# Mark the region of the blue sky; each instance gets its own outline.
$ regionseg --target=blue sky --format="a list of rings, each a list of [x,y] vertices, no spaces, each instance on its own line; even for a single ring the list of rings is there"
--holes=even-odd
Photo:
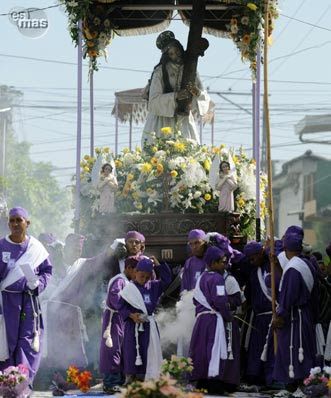
[[[31,154],[36,161],[51,161],[58,169],[55,173],[62,185],[68,185],[75,166],[76,120],[75,106],[76,96],[77,52],[72,43],[67,28],[67,19],[63,10],[57,7],[45,11],[49,22],[49,29],[43,37],[33,39],[22,35],[6,16],[1,16],[0,30],[1,34],[0,65],[1,84],[13,86],[23,91],[25,97],[19,107],[15,109],[14,122],[18,138],[32,143]],[[274,43],[270,49],[269,66],[272,145],[272,157],[280,163],[302,154],[309,148],[321,156],[330,157],[330,145],[302,145],[294,131],[294,125],[307,114],[314,115],[330,113],[331,101],[330,57],[331,31],[329,22],[331,18],[331,4],[329,0],[288,0],[280,2],[281,15],[275,24]],[[155,45],[156,34],[128,37],[115,37],[108,49],[108,62],[101,58],[101,70],[95,74],[95,124],[96,146],[109,146],[113,149],[115,120],[111,114],[115,91],[145,86],[154,65],[158,62],[160,54]],[[228,99],[247,109],[251,109],[251,86],[249,66],[241,62],[239,54],[231,40],[205,35],[211,44],[205,56],[199,60],[198,68],[204,84],[210,91],[239,92],[245,94],[241,96],[227,95]],[[228,103],[216,95],[211,96],[217,106],[215,132],[216,145],[223,143],[236,148],[242,146],[251,155],[251,116]],[[82,154],[89,152],[89,98],[87,68],[83,69],[83,99],[84,105]],[[54,0],[1,0],[0,5],[0,14],[8,13],[13,7],[44,7],[55,4]],[[184,45],[187,40],[188,28],[180,21],[172,21],[170,28]],[[128,145],[128,125],[120,125],[120,149]],[[142,125],[134,127],[134,144],[140,144]],[[204,143],[210,144],[210,126],[204,130]]]

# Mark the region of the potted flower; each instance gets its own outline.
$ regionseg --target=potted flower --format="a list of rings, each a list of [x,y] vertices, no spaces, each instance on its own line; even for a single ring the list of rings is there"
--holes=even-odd
[[[17,365],[19,366],[10,366],[2,372],[0,370],[0,395],[6,398],[25,398],[29,395],[30,391],[29,384],[28,370],[26,366],[22,364]]]

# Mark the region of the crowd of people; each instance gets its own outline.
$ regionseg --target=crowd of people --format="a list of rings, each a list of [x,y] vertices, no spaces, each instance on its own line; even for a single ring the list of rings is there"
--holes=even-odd
[[[62,364],[84,366],[93,363],[103,375],[103,392],[112,394],[118,391],[120,386],[139,380],[158,378],[161,369],[162,355],[160,336],[154,315],[161,297],[172,281],[173,275],[169,265],[153,256],[145,256],[145,238],[139,231],[128,231],[124,238],[117,239],[100,255],[89,259],[81,258],[84,236],[70,233],[63,247],[51,234],[40,234],[40,241],[28,235],[29,217],[25,209],[17,207],[10,210],[8,225],[11,233],[0,240],[0,370],[22,363],[28,367],[31,385],[39,367],[42,353],[54,368]],[[199,388],[218,395],[257,384],[271,390],[279,389],[278,396],[303,396],[302,383],[314,366],[321,366],[331,359],[331,331],[329,327],[331,316],[331,275],[321,253],[314,252],[304,244],[304,235],[302,227],[292,226],[286,230],[282,239],[275,241],[274,272],[277,306],[276,317],[272,312],[270,244],[249,241],[240,252],[232,247],[229,239],[219,233],[193,229],[188,234],[188,258],[181,272],[181,297],[191,291],[195,310],[195,319],[189,345],[183,354],[192,358],[193,371],[189,379]],[[325,251],[331,257],[331,243]],[[59,352],[58,342],[65,348]]]

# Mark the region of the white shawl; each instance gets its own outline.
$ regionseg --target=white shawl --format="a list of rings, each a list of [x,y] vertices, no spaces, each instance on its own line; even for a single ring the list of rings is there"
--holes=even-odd
[[[292,268],[298,271],[303,279],[310,293],[311,293],[312,290],[314,285],[314,278],[310,269],[308,265],[300,258],[296,256],[292,258],[288,261],[288,262],[283,270],[283,274],[280,282],[279,291],[281,291],[284,278],[285,275],[288,270]]]

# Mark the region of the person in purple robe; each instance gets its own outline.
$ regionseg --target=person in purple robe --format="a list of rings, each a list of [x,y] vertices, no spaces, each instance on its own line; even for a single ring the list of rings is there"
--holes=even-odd
[[[181,288],[181,292],[186,291],[190,291],[194,289],[197,280],[201,274],[206,268],[206,265],[203,257],[206,250],[206,235],[204,231],[199,229],[194,229],[189,232],[188,237],[188,243],[192,255],[185,262],[182,274]]]
[[[39,294],[45,289],[52,274],[52,266],[50,262],[48,253],[42,244],[32,236],[26,235],[30,223],[27,211],[21,207],[14,207],[9,212],[9,223],[10,235],[0,240],[0,347],[0,371],[10,366],[25,365],[29,371],[29,378],[31,384],[39,368],[44,326],[38,298]]]
[[[272,386],[272,375],[274,363],[273,344],[271,325],[272,315],[271,282],[271,271],[268,257],[264,251],[263,245],[255,241],[251,241],[244,246],[244,253],[250,261],[252,268],[248,285],[245,293],[250,300],[251,308],[251,315],[249,321],[250,326],[246,332],[245,347],[247,351],[247,364],[246,373],[248,380],[254,384],[262,384],[268,386]],[[276,291],[280,280],[279,274],[275,273]]]
[[[227,260],[224,251],[215,246],[211,246],[206,252],[204,258],[207,265],[207,270],[202,273],[197,282],[194,294],[194,303],[196,307],[196,320],[193,331],[190,346],[190,353],[193,363],[193,371],[190,379],[197,382],[197,388],[201,389],[205,389],[211,394],[222,394],[224,390],[224,386],[223,382],[225,363],[228,357],[228,346],[225,326],[231,319],[231,315],[230,306],[226,292],[224,279],[221,273],[224,272]]]
[[[99,366],[100,372],[104,374],[103,381],[103,391],[107,394],[114,394],[121,391],[118,386],[123,384],[123,368],[122,345],[124,334],[124,323],[119,311],[121,298],[120,293],[129,281],[135,279],[136,271],[136,266],[139,260],[138,256],[131,256],[125,259],[125,267],[124,272],[117,275],[109,281],[107,296],[103,318],[102,329],[102,336],[100,350],[100,362]]]
[[[315,366],[316,354],[316,345],[315,330],[316,318],[318,314],[318,300],[315,270],[311,263],[301,254],[303,239],[302,235],[295,232],[287,232],[284,237],[284,247],[288,261],[284,269],[279,288],[279,295],[277,313],[277,318],[273,320],[273,327],[277,329],[278,342],[278,346],[273,374],[273,378],[286,384],[287,395],[296,390],[301,384],[304,378],[309,377],[310,369]]]
[[[127,385],[135,380],[156,379],[159,377],[162,363],[162,354],[158,329],[153,314],[161,295],[171,282],[171,271],[168,265],[164,262],[160,263],[153,255],[149,258],[143,257],[136,266],[136,279],[127,285],[120,293],[122,298],[121,303],[120,314],[125,323],[124,330],[123,350],[124,370]],[[161,279],[157,280],[151,280],[154,265],[157,268]]]

